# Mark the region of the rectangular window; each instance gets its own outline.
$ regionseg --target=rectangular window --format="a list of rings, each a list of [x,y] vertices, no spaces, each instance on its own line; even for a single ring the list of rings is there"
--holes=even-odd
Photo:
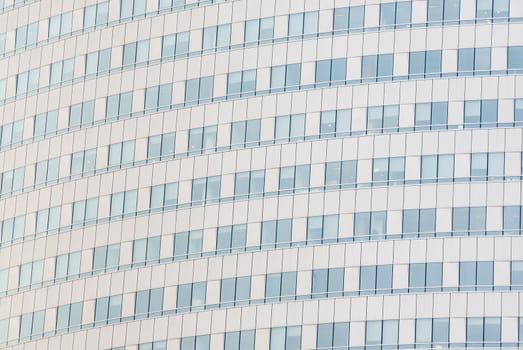
[[[149,58],[149,40],[143,40],[134,42],[123,45],[123,52],[122,65],[124,66],[137,64],[147,62]]]
[[[213,96],[213,90],[214,76],[208,76],[210,77],[205,77],[187,80],[186,79],[185,86],[185,101],[186,105],[191,105],[201,103],[207,103],[211,101]]]
[[[289,65],[275,66],[271,68],[271,92],[278,92],[294,90],[299,88],[301,79],[301,64],[287,64]]]
[[[523,289],[523,261],[512,261],[511,264],[511,287],[516,290],[520,290]]]
[[[421,158],[421,179],[422,183],[426,183],[443,182],[452,181],[454,174],[454,155],[450,154],[450,155],[441,154],[439,155],[423,155]]]
[[[89,199],[77,201],[73,203],[72,222],[73,226],[80,226],[90,222],[94,222],[97,218],[98,210],[98,197],[94,197]]]
[[[305,114],[294,114],[294,115],[275,117],[275,143],[292,142],[302,140],[304,139],[305,131]]]
[[[229,332],[225,333],[225,343],[224,350],[254,350],[255,342],[255,330],[244,330],[240,331],[234,332]]]
[[[398,339],[399,333],[398,324],[399,324],[398,320],[384,320],[382,321],[366,321],[366,326],[365,343],[367,346],[372,345],[380,345],[384,347],[389,346],[398,345]]]
[[[442,50],[433,50],[431,51],[427,51],[411,52],[409,60],[409,75],[414,79],[426,77],[437,77],[441,71],[441,66]]]
[[[101,3],[95,4],[84,8],[83,25],[84,29],[95,27],[108,23],[108,12],[109,2],[103,2]]]
[[[135,295],[135,319],[145,318],[159,316],[163,310],[163,306],[164,288],[156,288],[147,290],[137,291]]]
[[[1,238],[2,242],[16,241],[22,238],[24,234],[25,226],[25,216],[19,216],[14,218],[6,219],[1,223]]]
[[[328,269],[318,269],[312,271],[312,298],[319,298],[341,296],[343,292],[344,284],[344,268],[332,268]]]
[[[60,225],[60,219],[61,207],[57,206],[52,208],[44,209],[37,212],[36,219],[36,223],[35,232],[36,234],[50,231],[54,231],[58,229]]]
[[[38,261],[31,262],[24,264],[20,265],[19,270],[19,287],[22,289],[26,289],[32,286],[37,286],[42,282],[43,276],[43,259]]]
[[[334,8],[334,20],[333,29],[336,31],[344,30],[359,31],[363,30],[364,24],[364,20],[365,6],[354,6],[342,8]]]
[[[442,286],[443,264],[441,263],[413,263],[409,265],[409,289],[411,292],[440,291]]]
[[[434,102],[432,103],[420,103],[416,104],[415,109],[415,130],[426,130],[443,129],[447,127],[448,119],[448,102]]]
[[[77,128],[88,125],[92,124],[94,120],[94,101],[89,101],[69,106],[69,128]]]
[[[326,323],[318,324],[317,329],[317,349],[348,349],[349,345],[349,322],[340,322],[338,323]]]
[[[389,182],[389,184],[402,183],[404,179],[405,169],[405,157],[394,157],[392,158],[379,158],[373,159],[373,174],[372,181],[378,185]]]
[[[96,299],[95,308],[95,315],[94,319],[95,323],[95,326],[120,322],[121,313],[122,309],[122,295],[116,295],[114,296],[104,297]]]
[[[504,206],[503,209],[503,230],[508,234],[512,233],[517,235],[523,227],[523,207],[519,206]]]
[[[497,152],[495,153],[475,153],[471,154],[470,173],[472,181],[485,181],[489,178],[494,179],[502,179],[504,174],[504,153]]]
[[[156,237],[151,237],[142,239],[134,240],[133,243],[133,255],[132,257],[133,267],[138,266],[143,266],[149,263],[158,263],[160,255],[161,236]]]
[[[502,18],[506,20],[509,16],[509,0],[476,0],[476,18],[481,19],[488,18],[486,19],[495,18]]]
[[[269,40],[273,39],[274,25],[274,17],[266,17],[268,18],[263,18],[245,21],[245,33],[244,40],[246,44],[253,43],[253,42]]]
[[[172,84],[166,84],[162,85],[146,88],[145,93],[145,111],[148,112],[161,110],[169,108],[171,104],[172,92]]]
[[[386,233],[387,213],[386,211],[376,211],[374,212],[362,212],[354,214],[354,235],[357,240],[366,239],[375,239],[384,237]]]
[[[92,268],[93,272],[97,273],[108,271],[112,271],[116,270],[119,264],[120,250],[119,244],[111,244],[113,245],[108,245],[94,248]]]
[[[235,198],[240,199],[251,197],[256,197],[263,196],[264,188],[265,170],[258,170],[256,171],[250,171],[238,173],[235,174]]]
[[[245,250],[246,244],[247,228],[247,224],[238,224],[230,226],[224,226],[218,227],[217,231],[216,248],[218,254],[224,254],[241,251]]]
[[[315,82],[318,87],[325,86],[345,84],[344,83],[346,79],[347,59],[345,58],[341,58],[337,59],[316,61]]]
[[[322,216],[316,216],[308,218],[307,229],[307,242],[314,244],[326,242],[335,242],[338,236],[338,223],[339,219],[338,215],[326,215]]]
[[[427,21],[431,24],[436,25],[442,22],[448,22],[459,21],[460,15],[460,0],[428,0],[428,6]]]
[[[175,133],[167,133],[161,135],[149,136],[148,141],[148,150],[147,157],[148,161],[152,161],[170,159],[174,157],[175,149]]]
[[[362,295],[371,294],[390,294],[392,290],[393,270],[392,265],[373,265],[369,266],[362,266],[360,269],[360,292]]]
[[[347,161],[332,162],[326,163],[325,168],[325,183],[326,189],[333,189],[343,187],[354,187],[357,180],[357,160],[345,160]]]
[[[220,307],[227,307],[241,305],[245,305],[249,303],[250,295],[251,276],[245,276],[245,277],[229,278],[221,280],[220,297]]]
[[[210,350],[210,336],[208,335],[203,335],[199,336],[185,337],[181,339],[180,348],[180,350]]]
[[[179,33],[168,35],[163,36],[162,45],[162,57],[166,57],[183,56],[187,55],[189,48],[189,32],[183,32]]]
[[[230,73],[228,75],[227,92],[227,96],[233,98],[249,96],[253,96],[255,94],[256,86],[256,69]]]
[[[466,48],[458,50],[458,75],[465,76],[485,74],[488,74],[491,68],[491,47],[485,48]]]
[[[68,33],[71,33],[72,27],[72,12],[63,13],[49,18],[48,34],[48,38],[56,38]]]
[[[417,319],[415,326],[415,335],[416,343],[421,345],[426,343],[429,347],[431,346],[427,344],[434,344],[434,347],[441,346],[445,346],[449,341],[449,327],[450,323],[448,318],[435,318],[433,319]]]
[[[51,85],[58,84],[62,82],[70,81],[73,79],[74,71],[74,58],[70,58],[65,60],[56,62],[51,64],[50,71],[49,84]]]
[[[509,70],[519,70],[523,69],[523,46],[513,46],[508,48],[508,66]],[[511,73],[511,71],[508,72]]]
[[[37,68],[29,71],[17,74],[16,94],[21,95],[29,93],[38,90],[39,84],[39,68]]]
[[[23,127],[24,121],[20,120],[11,123],[3,124],[0,128],[0,146],[2,147],[21,143],[23,138]]]
[[[498,100],[478,100],[476,101],[465,101],[464,108],[464,127],[467,128],[490,127],[493,125],[495,126],[498,120]]]
[[[35,45],[38,39],[38,22],[20,27],[16,29],[15,48],[18,49],[33,45]]]
[[[240,148],[244,146],[246,147],[259,145],[260,137],[260,120],[258,119],[256,120],[239,121],[231,124],[231,149],[235,149]]]
[[[283,349],[288,350],[297,350],[301,349],[301,326],[289,326],[285,327],[271,328],[270,337],[270,345],[269,350],[279,350]]]
[[[346,136],[350,135],[352,119],[351,109],[341,109],[343,110],[322,111],[320,117],[320,137],[323,138]]]
[[[194,155],[198,154],[214,152],[216,150],[217,134],[217,126],[208,126],[200,128],[194,128],[189,130],[189,136],[188,145],[189,155]]]
[[[290,246],[291,241],[292,227],[292,219],[282,219],[276,220],[266,221],[262,222],[261,239],[262,244],[262,248],[281,247],[286,247]]]
[[[80,175],[85,175],[94,173],[95,168],[96,164],[96,149],[97,148],[78,152],[72,154],[71,158],[71,162],[70,171],[71,176]]]
[[[19,191],[23,188],[23,182],[25,170],[24,166],[16,169],[2,173],[1,176],[2,180],[1,187],[1,194],[13,193]]]
[[[501,318],[497,317],[471,317],[467,319],[467,326],[466,331],[467,347],[486,346],[486,347],[499,345],[501,341]]]
[[[476,262],[460,262],[459,285],[461,291],[472,291],[476,290],[481,291],[488,291],[493,289],[494,279],[494,263],[487,261],[480,261]]]
[[[144,16],[146,11],[146,0],[121,0],[120,5],[120,19],[138,18]]]
[[[111,202],[110,217],[126,215],[125,216],[134,214],[136,212],[137,204],[137,190],[130,190],[125,192],[113,193],[111,196]]]
[[[111,57],[111,48],[106,49],[86,54],[85,62],[85,74],[87,75],[100,73],[109,71],[110,67]]]
[[[197,310],[201,310],[206,301],[206,282],[199,282],[195,283],[184,284],[178,285],[177,298],[177,307],[180,311]]]
[[[127,141],[116,143],[109,145],[108,150],[108,154],[107,161],[108,159],[107,167],[119,167],[123,165],[130,164],[134,163],[135,149],[135,139]]]
[[[79,330],[82,322],[82,317],[83,305],[82,301],[77,303],[59,306],[57,309],[56,324],[56,329],[58,333]]]
[[[203,243],[203,230],[192,230],[194,231],[183,232],[179,232],[174,235],[174,255],[175,259],[183,259],[199,257],[201,256]]]
[[[24,314],[20,316],[20,323],[19,336],[21,340],[36,339],[43,337],[44,325],[45,314],[45,310]]]
[[[380,5],[380,26],[391,26],[398,25],[396,26],[406,25],[411,22],[411,1],[403,1],[401,2],[395,2],[383,4]]]
[[[486,226],[486,207],[463,207],[459,208],[453,208],[452,223],[453,235],[484,235]]]
[[[165,341],[155,341],[157,342],[143,343],[138,345],[138,350],[167,350],[167,342]],[[117,349],[111,349],[114,350],[119,350]],[[120,350],[124,350],[123,348]]]
[[[280,167],[280,173],[279,188],[280,194],[306,192],[309,190],[310,182],[310,165],[298,165],[300,166]]]
[[[210,203],[216,202],[220,195],[221,176],[213,176],[211,177],[202,178],[198,179],[194,179],[192,183],[192,192],[191,201],[197,204],[202,204],[202,202],[206,201]]]
[[[175,9],[182,8],[185,6],[186,1],[184,0],[159,0],[159,6],[158,6],[160,10],[171,10]]]
[[[224,48],[229,47],[230,43],[231,31],[231,24],[223,24],[223,25],[207,27],[203,29],[202,50],[205,52],[219,48]]]
[[[59,165],[59,157],[43,161],[36,163],[35,176],[35,180],[34,185],[42,185],[51,183],[55,183],[58,179]]]
[[[361,77],[364,82],[380,81],[387,80],[391,80],[393,73],[393,61],[394,59],[393,54],[382,54],[380,55],[375,55],[363,56],[362,59]],[[393,5],[395,3],[389,3]],[[382,4],[382,8],[383,6],[386,4]]]
[[[59,256],[56,257],[55,272],[55,279],[61,279],[65,278],[69,276],[77,276],[80,271],[80,253],[78,252],[76,253],[72,253]]]
[[[170,183],[166,184],[156,185],[151,187],[150,206],[151,209],[155,209],[175,207],[177,205],[178,191],[178,183]]]
[[[55,111],[51,111],[39,114],[34,117],[34,123],[33,136],[36,138],[46,137],[47,136],[54,135],[58,129],[58,110],[53,110]]]
[[[281,273],[266,274],[265,289],[265,297],[267,302],[282,301],[294,300],[296,296],[297,272],[283,272]]]
[[[368,107],[367,110],[367,131],[369,134],[382,132],[385,130],[397,131],[399,124],[399,105],[386,105],[388,106]]]
[[[402,233],[414,234],[418,234],[421,236],[427,235],[429,236],[435,234],[436,224],[436,209],[412,209],[408,210],[403,210],[403,218]]]
[[[289,15],[288,26],[288,36],[292,37],[304,35],[316,34],[318,31],[318,25],[319,11],[311,11],[313,12],[298,13]]]

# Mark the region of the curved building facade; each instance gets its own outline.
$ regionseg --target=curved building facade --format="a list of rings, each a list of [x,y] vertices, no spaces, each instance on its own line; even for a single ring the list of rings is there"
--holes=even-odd
[[[0,347],[5,349],[224,350],[506,348],[523,347],[523,185],[523,0],[503,0],[0,0]]]

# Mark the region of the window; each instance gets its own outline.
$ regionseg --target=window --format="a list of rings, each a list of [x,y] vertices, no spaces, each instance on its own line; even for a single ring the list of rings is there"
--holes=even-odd
[[[58,84],[66,81],[70,81],[73,79],[74,71],[74,58],[70,58],[62,61],[56,62],[51,64],[50,71],[49,85]]]
[[[2,344],[6,344],[7,342],[8,336],[8,332],[9,320],[7,319],[3,319],[5,320],[0,320],[0,343]]]
[[[514,101],[514,120],[520,125],[521,122],[523,122],[523,99],[517,99],[515,100]]]
[[[386,105],[388,106],[368,107],[367,110],[367,129],[369,134],[382,132],[385,130],[393,130],[397,131],[399,124],[399,105]]]
[[[421,237],[424,234],[433,236],[435,232],[436,226],[436,209],[412,209],[403,211],[403,216],[402,233],[415,234],[420,234]]]
[[[56,323],[56,329],[59,333],[63,332],[79,330],[82,322],[83,303],[81,302],[71,304],[58,306],[57,310]]]
[[[262,195],[264,191],[265,170],[259,170],[255,171],[240,172],[235,174],[235,198],[240,199],[251,197],[257,197]]]
[[[51,111],[39,114],[34,117],[34,125],[33,134],[35,138],[45,137],[56,134],[57,128],[58,110],[53,110],[55,111]],[[20,132],[20,137],[22,136]]]
[[[391,80],[393,73],[393,54],[382,54],[380,55],[375,55],[363,56],[362,59],[361,77],[364,82],[380,81],[387,80]],[[394,5],[394,2],[389,4],[382,4],[382,9],[384,5]]]
[[[309,190],[310,176],[310,165],[298,165],[300,166],[281,167],[280,170],[279,188],[280,194],[292,193],[294,191],[295,193],[302,192],[306,192]]]
[[[266,274],[265,289],[265,294],[266,302],[283,301],[294,300],[296,294],[297,272],[283,272],[281,273]]]
[[[446,22],[454,21],[458,21],[460,17],[460,0],[428,0],[428,11],[427,18],[428,22],[433,24],[437,24],[443,21]]]
[[[202,128],[195,128],[189,130],[189,146],[188,144],[189,155],[193,155],[198,154],[214,152],[216,149],[216,135],[218,131],[218,127],[215,125],[211,126],[207,126]]]
[[[178,191],[178,183],[169,183],[165,184],[157,185],[151,187],[151,191],[150,206],[151,209],[157,209],[167,207],[175,207],[177,203]]]
[[[364,20],[365,6],[354,6],[342,8],[334,8],[334,23],[333,27],[335,31],[344,30],[356,30],[354,31],[362,30],[364,26]]]
[[[512,261],[511,264],[511,285],[512,289],[521,290],[523,287],[523,261]]]
[[[20,265],[19,276],[19,285],[20,289],[26,289],[31,286],[36,286],[42,282],[43,274],[43,259],[38,261],[31,262]]]
[[[203,30],[202,48],[204,52],[218,48],[224,48],[230,46],[231,28],[231,24],[223,24],[223,25],[207,27]]]
[[[130,190],[125,192],[113,193],[111,196],[111,204],[110,215],[111,217],[125,215],[133,214],[136,210],[137,202],[137,190]]]
[[[322,216],[314,216],[308,218],[307,229],[307,241],[314,244],[326,242],[335,242],[338,236],[338,223],[339,219],[338,215],[326,215]]]
[[[301,64],[289,64],[287,65],[275,66],[271,68],[271,93],[286,91],[284,90],[293,90],[298,88],[300,84],[301,70]]]
[[[162,57],[172,57],[182,55],[186,55],[189,50],[189,31],[180,33],[168,35],[163,36],[162,47]]]
[[[167,350],[167,342],[165,341],[157,341],[155,342],[143,343],[138,345],[138,350]]]
[[[312,271],[312,298],[319,298],[341,296],[343,291],[344,281],[344,268],[332,268],[328,269],[320,269]]]
[[[373,294],[390,294],[392,291],[392,280],[393,270],[392,265],[373,265],[371,266],[362,266],[360,269],[360,292],[362,295]]]
[[[78,152],[72,154],[71,159],[71,163],[70,172],[71,176],[87,174],[94,173],[95,168],[96,164],[96,149],[87,150]]]
[[[209,350],[210,348],[210,336],[208,335],[203,335],[199,336],[185,337],[181,339],[180,350]]]
[[[94,101],[88,101],[82,103],[76,104],[69,107],[69,128],[77,128],[88,125],[92,124],[94,120]]]
[[[498,100],[479,100],[477,101],[465,101],[464,122],[464,127],[469,128],[488,127],[497,124],[498,116]]]
[[[108,2],[104,2],[96,4],[84,8],[83,27],[84,29],[106,24],[108,20]]]
[[[437,77],[441,71],[441,66],[442,50],[433,50],[431,51],[427,51],[411,52],[409,60],[409,75],[411,75],[411,78],[416,79],[426,77]]]
[[[448,102],[434,102],[432,103],[420,103],[416,104],[415,109],[415,130],[445,129],[448,122]]]
[[[449,329],[450,323],[448,318],[436,318],[432,319],[417,319],[415,327],[415,339],[417,344],[428,344],[432,343],[434,348],[442,346],[445,347],[449,341]]]
[[[413,263],[409,265],[409,289],[411,292],[440,291],[442,285],[443,267],[443,263]]]
[[[323,138],[335,137],[342,136],[346,136],[350,135],[352,119],[351,109],[342,109],[344,110],[323,111],[321,112],[320,121],[320,137]]]
[[[197,204],[202,204],[202,202],[207,201],[210,203],[216,202],[220,195],[221,176],[213,176],[209,177],[197,179],[193,179],[192,184],[192,192],[191,201]]]
[[[357,170],[357,160],[348,160],[346,161],[332,162],[326,163],[325,168],[325,183],[326,189],[334,189],[342,187],[354,187],[356,182]]]
[[[490,47],[486,48],[466,48],[458,50],[458,75],[465,76],[465,75],[484,74],[488,74],[491,68],[491,48]]]
[[[384,26],[405,25],[411,22],[411,1],[403,1],[401,2],[395,2],[383,4],[380,5],[380,26]]]
[[[113,119],[117,119],[121,117],[130,116],[132,111],[133,101],[133,93],[134,92],[131,91],[109,96],[108,95],[105,104],[105,119],[108,120]]]
[[[216,248],[218,254],[225,254],[233,252],[243,251],[246,247],[247,225],[245,224],[238,224],[230,226],[224,226],[218,227],[217,231]]]
[[[398,326],[398,320],[384,320],[382,321],[366,321],[366,329],[365,340],[366,348],[371,349],[375,349],[386,348],[387,345],[394,345],[398,344],[398,337],[399,333]]]
[[[164,134],[155,136],[150,136],[148,139],[148,155],[147,157],[149,161],[162,160],[174,157],[175,147],[175,133],[168,133]]]
[[[138,266],[143,266],[148,263],[155,262],[157,263],[160,257],[161,236],[151,237],[142,239],[134,240],[133,243],[133,255],[132,257],[133,267]]]
[[[301,326],[289,326],[287,327],[283,327],[271,328],[270,337],[270,350],[279,350],[283,349],[288,350],[297,350],[301,349]]]
[[[511,234],[511,233],[518,234],[523,227],[523,221],[522,223],[523,215],[523,207],[517,206],[504,206],[503,209],[503,229],[506,233]]]
[[[111,48],[86,54],[86,60],[85,73],[87,75],[94,74],[108,71],[110,69],[111,53]]]
[[[24,314],[20,316],[20,325],[19,336],[22,340],[35,339],[43,337],[44,326],[45,310],[35,312]]]
[[[246,277],[229,278],[221,280],[220,297],[220,307],[227,307],[241,305],[245,305],[249,303],[250,296],[250,292],[251,276],[244,276]]]
[[[373,159],[373,174],[372,181],[379,185],[383,183],[389,182],[389,184],[398,184],[403,182],[405,173],[405,157],[394,157],[392,158],[379,158]]]
[[[453,208],[452,221],[452,229],[455,235],[485,235],[486,219],[486,207],[462,207],[460,208]]]
[[[258,119],[256,120],[239,121],[231,124],[231,149],[235,149],[240,148],[243,146],[247,147],[251,146],[255,146],[259,144],[260,138],[260,120]]]
[[[145,93],[145,108],[146,112],[148,112],[167,108],[171,105],[172,91],[172,84],[165,84],[157,86],[146,88]]]
[[[484,346],[486,347],[499,345],[501,341],[501,318],[495,317],[473,317],[471,318],[467,318],[467,329],[466,331],[467,347],[472,346]]]
[[[71,253],[56,256],[54,274],[54,278],[57,280],[62,280],[68,277],[78,277],[80,274],[80,252]]]
[[[49,18],[48,38],[55,38],[71,32],[72,28],[72,12],[63,13]]]
[[[500,153],[475,153],[471,154],[471,165],[470,172],[472,181],[483,181],[487,180],[487,177],[491,179],[502,179],[504,174],[504,153],[498,152]]]
[[[509,70],[520,70],[523,69],[523,46],[513,46],[508,48],[508,66]],[[510,71],[508,72],[511,73]]]
[[[266,17],[268,18],[263,18],[251,20],[245,22],[245,34],[244,39],[245,43],[257,42],[258,41],[269,40],[273,38],[274,24],[274,17]]]
[[[73,207],[72,222],[73,226],[80,226],[86,223],[95,221],[97,219],[98,209],[98,197],[78,201],[73,203]]]
[[[34,23],[23,26],[16,29],[15,48],[18,49],[31,45],[35,45],[38,39],[38,22]]]
[[[109,145],[108,150],[108,167],[118,167],[126,164],[130,164],[134,162],[135,152],[135,139],[127,141],[116,143]]]
[[[472,291],[476,290],[483,291],[488,291],[493,289],[494,279],[494,263],[487,261],[479,261],[477,262],[460,262],[459,275],[459,285],[461,291]]]
[[[169,10],[177,8],[181,8],[184,7],[185,4],[185,0],[159,0],[159,9],[162,10]]]
[[[190,105],[200,103],[206,103],[211,101],[213,96],[213,86],[214,76],[208,76],[210,77],[205,77],[187,80],[186,79],[185,86],[185,104]]]
[[[288,28],[288,36],[291,37],[304,35],[315,34],[318,32],[318,23],[319,11],[311,11],[313,12],[298,13],[289,15]]]
[[[34,185],[40,185],[56,182],[58,180],[59,162],[59,158],[53,158],[53,159],[41,161],[36,164],[35,176],[35,180]]]
[[[495,17],[501,18],[505,18],[509,17],[509,0],[476,0],[476,16],[478,19]]]
[[[244,331],[230,332],[225,333],[225,343],[224,350],[254,350],[255,342],[255,330],[242,330]]]
[[[266,221],[262,222],[261,237],[262,248],[281,247],[286,247],[290,246],[292,230],[292,219],[282,219],[276,220]]]
[[[255,92],[256,88],[256,69],[230,73],[228,75],[227,95],[230,97],[238,97],[253,96]]]
[[[426,183],[443,182],[452,181],[454,174],[454,155],[450,154],[450,155],[441,154],[439,155],[423,155],[421,158],[421,179],[422,183]]]
[[[201,256],[202,249],[203,243],[203,230],[194,230],[192,231],[175,233],[174,238],[174,255],[175,259],[184,259],[197,257]]]
[[[21,95],[38,90],[39,80],[39,68],[33,69],[29,71],[17,74],[17,78],[16,93],[17,95]]]
[[[100,272],[111,271],[116,270],[119,264],[120,250],[119,244],[111,244],[113,245],[108,245],[94,248],[92,268],[93,272]]]
[[[317,329],[317,349],[348,349],[349,345],[349,322],[341,322],[339,323],[326,323],[318,324]]]
[[[343,84],[346,78],[347,58],[340,58],[338,59],[327,60],[317,61],[316,63],[315,80],[317,87],[333,85],[339,85],[340,81]]]
[[[292,142],[302,140],[304,139],[305,131],[305,114],[297,114],[293,115],[285,116],[280,116],[275,118],[275,143]]]
[[[7,219],[1,222],[1,236],[2,242],[7,242],[19,240],[23,237],[25,228],[25,216],[18,216],[18,217]]]
[[[177,298],[177,308],[183,311],[183,309],[200,310],[205,303],[206,295],[206,282],[199,282],[195,283],[184,284],[178,285]]]
[[[126,44],[123,47],[123,55],[122,64],[123,66],[141,63],[147,62],[149,58],[149,40],[144,40]]]
[[[120,321],[121,314],[122,308],[122,295],[116,295],[107,297],[97,298],[95,304],[95,315],[94,319],[95,323],[95,326],[98,326],[109,323],[115,323]]]
[[[49,231],[53,231],[58,229],[60,225],[60,219],[61,207],[57,206],[52,208],[44,209],[37,212],[36,219],[36,223],[35,232],[36,234],[45,232]]]
[[[145,15],[146,9],[146,0],[121,0],[120,5],[120,18],[124,19],[140,17]]]
[[[16,169],[5,172],[1,174],[2,179],[1,188],[1,194],[5,194],[20,191],[23,187],[23,182],[25,170],[24,166]]]
[[[384,237],[386,233],[386,229],[387,215],[386,211],[377,211],[375,212],[363,212],[354,214],[354,235],[357,240],[373,238],[375,239],[377,238]]]
[[[23,125],[24,121],[20,120],[0,126],[0,146],[2,147],[7,146],[13,144],[17,144],[22,142],[23,134]]]
[[[164,292],[163,288],[156,288],[154,289],[144,290],[136,292],[135,303],[135,319],[159,316],[163,308],[163,300]]]

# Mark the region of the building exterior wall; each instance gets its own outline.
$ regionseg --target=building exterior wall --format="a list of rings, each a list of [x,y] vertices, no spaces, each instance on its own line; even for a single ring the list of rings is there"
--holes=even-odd
[[[523,2],[518,0],[207,0],[112,0],[106,1],[0,0],[0,347],[8,349],[198,349],[301,349],[516,348],[523,345],[523,242],[521,235],[523,224]]]

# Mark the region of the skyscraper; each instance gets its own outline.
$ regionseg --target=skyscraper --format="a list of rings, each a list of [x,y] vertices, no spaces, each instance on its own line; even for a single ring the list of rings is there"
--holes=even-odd
[[[135,0],[0,0],[0,347],[8,349],[135,350],[280,350],[307,349],[516,348],[523,345],[523,187],[523,0]]]

